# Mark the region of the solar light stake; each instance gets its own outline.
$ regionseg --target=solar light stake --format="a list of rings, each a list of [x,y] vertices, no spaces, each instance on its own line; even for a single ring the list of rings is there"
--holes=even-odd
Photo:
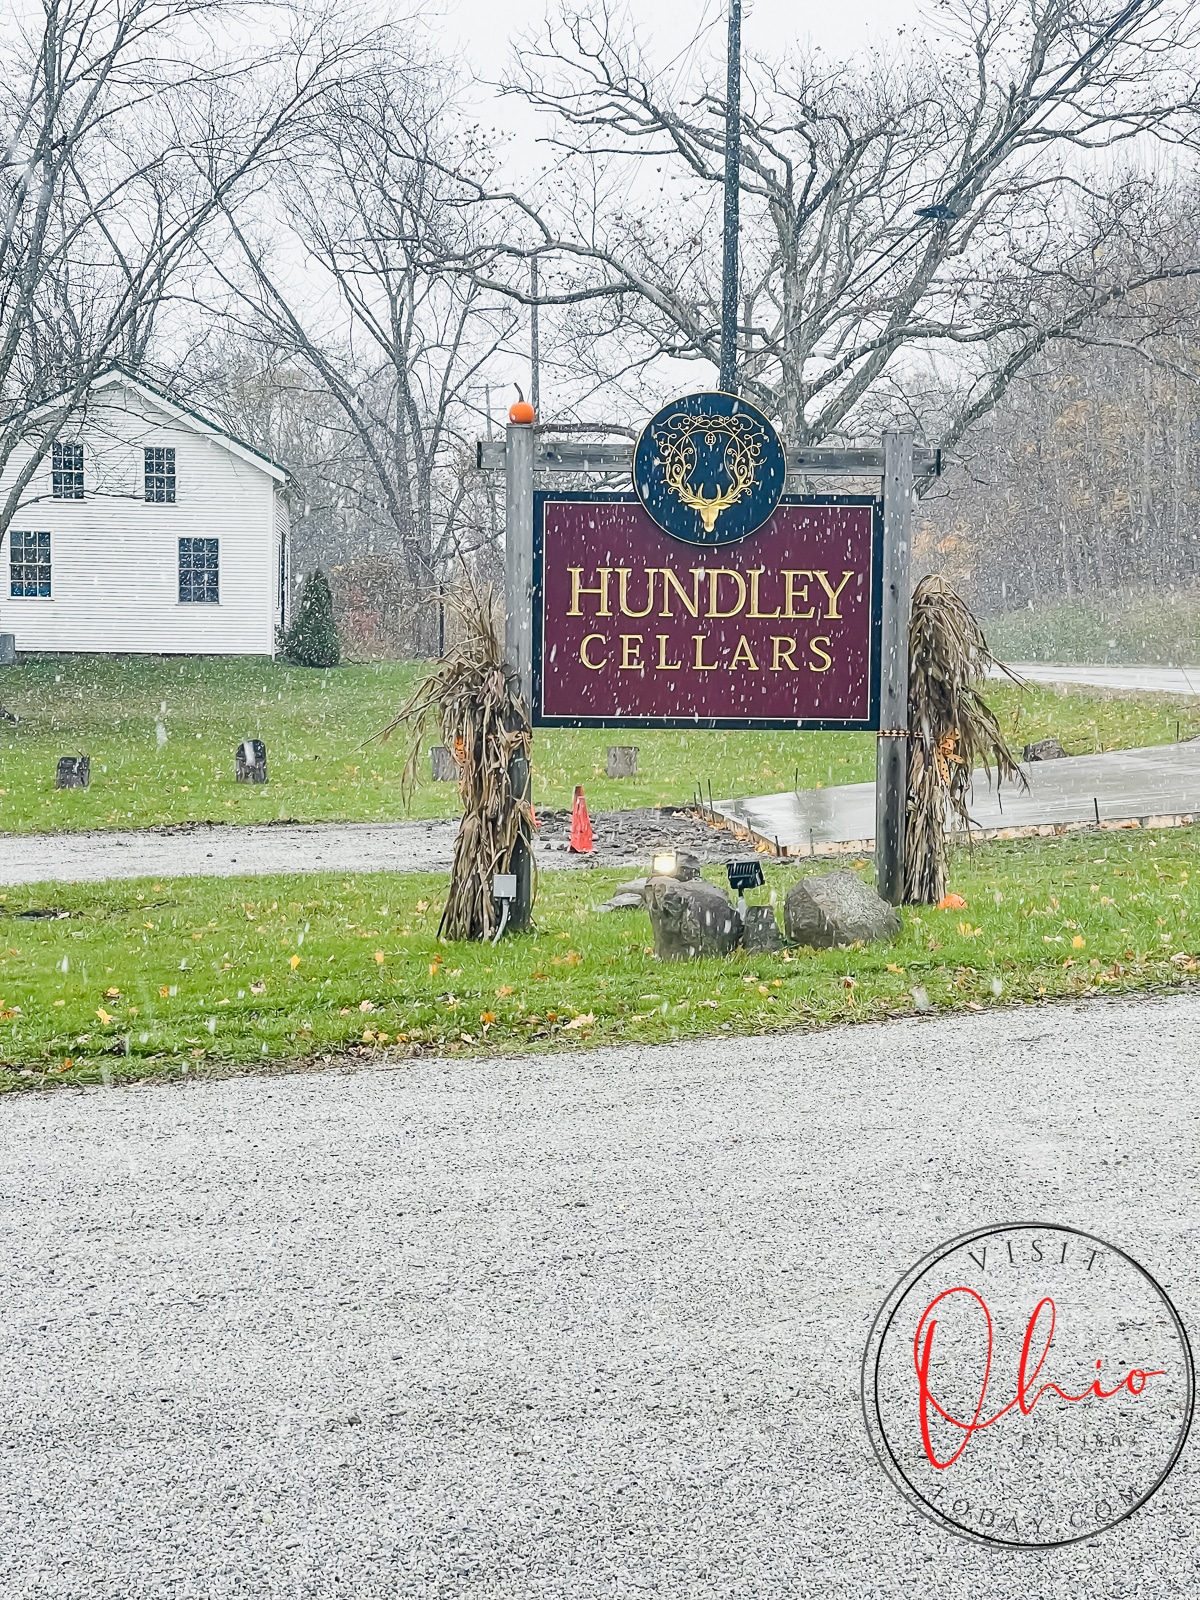
[[[728,880],[731,888],[738,892],[738,907],[739,913],[744,923],[746,915],[745,890],[762,886],[765,882],[761,863],[757,857],[745,859],[731,860],[726,863]]]

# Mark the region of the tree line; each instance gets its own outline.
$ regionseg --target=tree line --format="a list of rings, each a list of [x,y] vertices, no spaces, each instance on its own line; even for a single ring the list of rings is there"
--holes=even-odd
[[[711,383],[718,352],[725,74],[720,29],[700,33],[685,61],[663,66],[625,14],[601,2],[565,10],[515,53],[499,90],[537,117],[550,159],[531,172],[474,116],[461,72],[439,52],[435,18],[298,0],[266,11],[230,0],[41,0],[0,28],[0,467],[21,466],[0,510],[5,529],[66,415],[83,404],[93,377],[118,361],[212,413],[290,470],[296,566],[328,565],[344,608],[388,612],[395,648],[430,654],[439,642],[438,592],[464,564],[496,577],[503,518],[496,487],[474,469],[474,440],[501,425],[515,381],[528,382],[536,316],[544,426],[625,432],[671,392]],[[786,38],[770,57],[747,61],[741,108],[742,267],[739,283],[739,385],[795,443],[858,442],[904,424],[956,464],[939,485],[926,484],[924,549],[963,567],[985,608],[1004,609],[1123,583],[1192,580],[1196,430],[1196,8],[1150,0],[947,0],[912,31],[843,61]]]

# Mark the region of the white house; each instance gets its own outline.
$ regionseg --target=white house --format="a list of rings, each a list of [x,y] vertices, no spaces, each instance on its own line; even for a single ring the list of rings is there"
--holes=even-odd
[[[146,383],[118,369],[96,379],[79,414],[60,430],[58,440],[25,492],[0,548],[0,632],[13,633],[18,651],[195,654],[272,654],[286,605],[288,516],[283,491],[287,475],[275,462]],[[23,463],[17,453],[5,476],[10,484]]]

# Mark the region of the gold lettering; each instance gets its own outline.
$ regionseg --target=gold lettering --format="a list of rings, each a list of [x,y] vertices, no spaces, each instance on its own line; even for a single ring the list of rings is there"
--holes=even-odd
[[[607,663],[607,656],[598,664],[589,658],[587,648],[590,642],[598,639],[602,645],[606,644],[606,636],[598,633],[593,633],[586,636],[582,641],[580,647],[580,658],[583,665],[590,670],[597,671],[602,669]]]
[[[619,670],[635,670],[644,673],[645,667],[640,658],[640,650],[642,643],[643,635],[620,634],[622,645],[622,657]]]
[[[830,638],[826,636],[816,636],[809,641],[809,647],[813,654],[822,658],[825,665],[815,666],[811,661],[808,665],[810,671],[821,673],[828,671],[832,664],[832,657],[821,645],[830,645]]]
[[[740,663],[744,663],[752,672],[760,670],[754,658],[745,635],[741,635],[730,663],[729,670],[734,672]]]
[[[772,672],[784,670],[780,663],[786,660],[787,669],[791,671],[798,670],[793,657],[797,644],[796,639],[784,636],[772,636],[773,656]]]
[[[795,580],[803,577],[811,579],[813,575],[810,569],[783,570],[782,575],[785,581],[785,605],[782,617],[789,619],[808,619],[814,617],[816,608],[812,607],[805,612],[797,612],[794,608],[796,598],[808,602],[808,585],[798,585]]]
[[[747,591],[745,581],[740,572],[732,569],[712,569],[708,571],[709,587],[709,604],[706,614],[708,618],[729,618],[738,615],[745,605]],[[732,610],[722,611],[717,608],[719,581],[722,576],[731,578],[737,586],[739,593],[738,602]]]
[[[629,607],[627,590],[628,580],[632,569],[620,568],[618,572],[619,586],[619,606],[622,615],[633,618],[641,618],[647,616],[653,610],[655,568],[648,568],[647,573],[647,605],[642,611],[634,611]]]
[[[659,646],[658,659],[655,669],[657,671],[673,671],[682,667],[682,661],[671,663],[666,660],[666,651],[668,636],[660,633],[657,637]]]
[[[689,569],[693,577],[693,592],[690,601],[675,571],[665,567],[660,569],[663,577],[662,599],[663,605],[659,615],[670,618],[673,614],[670,607],[670,588],[674,588],[685,608],[693,618],[699,616],[699,590],[705,575],[704,568]]]
[[[835,590],[831,588],[826,571],[814,570],[813,574],[824,589],[829,601],[829,608],[824,616],[826,620],[840,619],[841,615],[837,608],[838,598],[849,580],[853,575],[853,570],[844,570],[842,581]]]
[[[609,607],[609,579],[612,569],[603,568],[597,570],[601,582],[596,586],[583,586],[580,580],[585,569],[578,567],[569,567],[572,580],[572,591],[571,606],[567,614],[571,616],[583,615],[579,603],[581,596],[586,594],[599,595],[600,605],[596,612],[596,616],[612,616]]]
[[[761,576],[765,572],[766,568],[748,569],[748,575],[750,579],[750,606],[746,616],[755,619],[772,619],[780,617],[780,612],[778,607],[770,613],[762,612],[759,608],[759,585]]]
[[[707,635],[695,635],[693,638],[695,645],[694,670],[700,671],[715,670],[720,663],[707,664],[703,660],[703,648]]]

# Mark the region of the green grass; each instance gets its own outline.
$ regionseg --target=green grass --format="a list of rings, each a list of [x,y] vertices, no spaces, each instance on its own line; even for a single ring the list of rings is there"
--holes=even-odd
[[[990,646],[1001,659],[1017,661],[1047,661],[1069,663],[1148,663],[1186,666],[1200,664],[1200,589],[1168,589],[1150,594],[1125,590],[1103,599],[1069,601],[1032,611],[1017,611],[985,623]]]
[[[865,1020],[923,1009],[978,1009],[1002,1002],[1188,982],[1200,944],[1197,837],[1191,829],[1156,833],[1080,834],[1049,842],[993,844],[958,853],[951,880],[966,909],[905,911],[903,933],[891,944],[827,952],[795,951],[673,964],[653,960],[648,917],[642,912],[592,914],[622,875],[602,871],[546,873],[537,908],[537,933],[492,946],[439,943],[435,934],[445,878],[407,875],[309,876],[38,886],[0,896],[0,1080],[0,1088],[204,1074],[310,1060],[349,1050],[380,1060],[419,1049],[457,1055],[635,1041],[639,1043]],[[767,864],[767,888],[781,899],[797,872]],[[30,910],[65,912],[51,920],[22,918]]]
[[[0,828],[14,833],[86,828],[131,828],[198,821],[385,820],[405,816],[399,790],[406,742],[368,743],[404,700],[421,668],[409,662],[350,665],[328,672],[291,667],[259,658],[63,657],[40,657],[0,670],[0,702],[20,717],[18,723],[0,722]],[[869,780],[874,776],[875,742],[872,734],[539,730],[535,736],[535,802],[541,809],[569,807],[575,783],[583,783],[592,809],[687,803],[700,780],[719,797]],[[1076,751],[1167,742],[1175,737],[1177,717],[1185,734],[1200,728],[1200,703],[1171,697],[1060,694],[1046,687],[1019,693],[998,685],[991,697],[1018,743],[1055,734]],[[267,743],[270,783],[239,786],[233,778],[233,748],[248,735]],[[92,758],[92,785],[88,791],[56,791],[52,785],[58,756],[83,753]],[[614,782],[604,776],[605,746],[621,740],[639,744],[641,776]],[[419,788],[410,814],[418,818],[456,814],[457,789],[426,782]]]

